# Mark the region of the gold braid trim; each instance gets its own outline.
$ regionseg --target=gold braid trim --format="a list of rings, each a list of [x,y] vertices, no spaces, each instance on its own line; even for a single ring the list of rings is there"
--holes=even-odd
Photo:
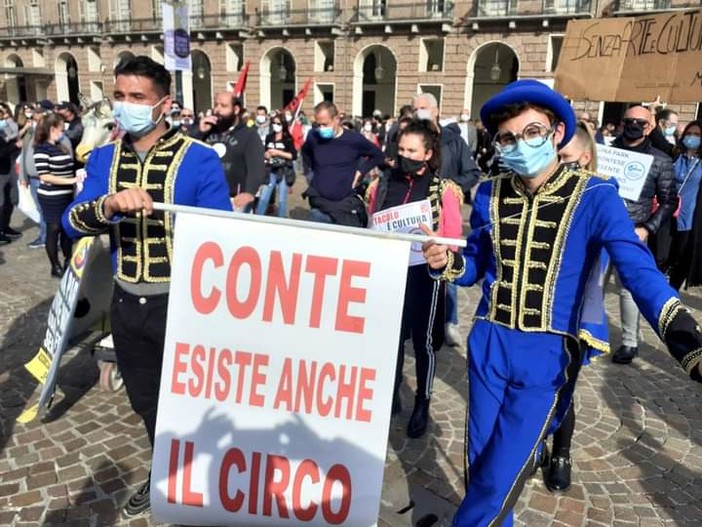
[[[104,203],[109,196],[110,195],[104,195],[98,199],[95,205],[95,213],[98,220],[102,223],[109,225],[113,223],[104,216]]]
[[[443,271],[440,275],[435,277],[436,280],[445,280],[449,282],[453,282],[465,274],[465,260],[462,254],[451,251],[447,251],[447,263]],[[455,269],[454,267],[456,254],[462,261],[462,265],[460,269]]]
[[[659,315],[658,322],[659,337],[664,340],[669,325],[679,311],[684,309],[679,299],[675,297],[672,297],[664,304]]]
[[[586,330],[580,329],[578,335],[579,339],[584,342],[590,347],[596,350],[600,351],[604,353],[610,353],[611,349],[609,343],[598,339],[593,336],[590,332]]]
[[[691,375],[693,370],[702,360],[702,348],[698,348],[684,356],[680,362],[682,366],[688,375]]]

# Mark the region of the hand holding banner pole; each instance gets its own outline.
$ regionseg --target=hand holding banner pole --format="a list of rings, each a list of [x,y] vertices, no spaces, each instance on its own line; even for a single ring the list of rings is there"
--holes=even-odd
[[[460,247],[466,247],[466,240],[431,236],[420,234],[398,233],[377,231],[333,224],[328,224],[274,217],[249,214],[238,212],[201,208],[189,206],[160,203],[153,203],[154,210],[175,213],[186,213],[217,217],[230,218],[261,223],[292,226],[321,230],[381,238],[406,241],[416,243],[423,243],[431,241],[437,244]]]

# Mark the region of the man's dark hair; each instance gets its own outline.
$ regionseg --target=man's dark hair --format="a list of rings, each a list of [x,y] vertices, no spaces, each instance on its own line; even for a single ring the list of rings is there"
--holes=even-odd
[[[517,116],[530,109],[546,115],[552,125],[558,122],[555,113],[549,109],[532,103],[525,102],[525,103],[510,104],[503,107],[498,111],[490,115],[489,120],[492,128],[496,130],[502,123]]]
[[[678,115],[678,113],[670,109],[665,109],[658,111],[655,116],[655,119],[657,124],[661,122],[663,120],[668,121],[672,115]]]
[[[268,112],[267,107],[263,105],[259,105],[256,109],[256,111],[262,111],[267,114],[268,114]]]
[[[323,101],[319,103],[314,107],[314,112],[315,114],[325,110],[328,112],[331,118],[336,118],[339,114],[338,110],[335,104],[328,101]]]
[[[170,94],[171,78],[171,74],[166,70],[164,66],[156,62],[148,56],[141,55],[122,60],[116,67],[114,71],[115,78],[121,75],[131,75],[149,78],[152,82],[159,95],[164,96]]]

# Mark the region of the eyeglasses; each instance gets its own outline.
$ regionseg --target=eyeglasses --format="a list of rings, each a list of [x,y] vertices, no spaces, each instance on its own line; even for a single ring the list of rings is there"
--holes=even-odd
[[[642,127],[646,127],[649,123],[649,121],[645,119],[633,118],[625,118],[621,120],[624,125],[631,124],[637,124]]]
[[[188,118],[192,119],[194,116],[190,114],[181,114],[181,118],[186,119],[184,118]]]
[[[521,133],[503,132],[496,135],[494,142],[496,149],[502,154],[514,151],[517,147],[518,142],[521,138],[530,147],[537,148],[543,145],[554,131],[554,127],[549,127],[540,122],[535,122],[526,126]]]

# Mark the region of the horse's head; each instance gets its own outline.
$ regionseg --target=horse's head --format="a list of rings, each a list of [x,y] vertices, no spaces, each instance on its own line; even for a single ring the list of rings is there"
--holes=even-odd
[[[116,127],[110,103],[108,99],[102,99],[96,103],[90,104],[81,117],[84,130],[80,144],[76,148],[75,155],[80,162],[85,163],[92,149],[107,143],[113,136],[114,131]]]

